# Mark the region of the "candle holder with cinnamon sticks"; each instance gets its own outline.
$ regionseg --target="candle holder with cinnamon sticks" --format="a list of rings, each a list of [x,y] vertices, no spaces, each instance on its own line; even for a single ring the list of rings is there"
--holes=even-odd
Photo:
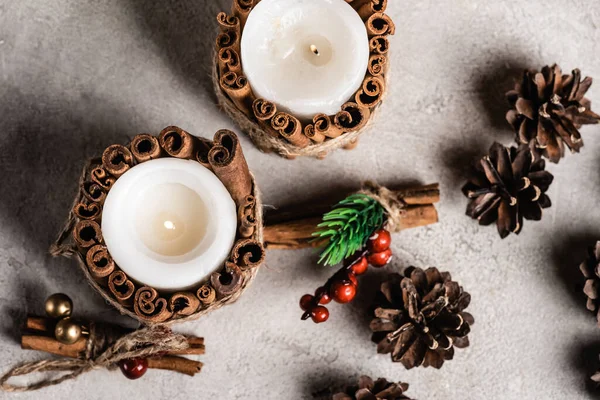
[[[220,104],[224,110],[252,140],[259,149],[265,152],[274,152],[289,159],[293,159],[299,156],[307,156],[321,159],[337,148],[352,149],[357,146],[359,137],[366,129],[368,123],[374,116],[376,110],[381,105],[387,84],[386,78],[389,65],[389,36],[395,34],[395,26],[391,18],[385,14],[388,0],[346,0],[364,23],[367,32],[370,54],[362,85],[337,113],[330,115],[323,113],[318,113],[308,120],[292,114],[279,107],[274,101],[258,97],[253,90],[244,72],[241,54],[241,43],[245,25],[251,12],[260,2],[256,0],[233,0],[231,15],[221,11],[216,17],[221,31],[216,40],[216,53],[213,74],[214,87]]]
[[[252,281],[264,259],[262,232],[262,207],[255,182],[249,170],[237,137],[233,132],[222,130],[216,133],[213,140],[197,137],[177,127],[166,127],[158,136],[146,134],[136,135],[128,145],[112,145],[105,150],[101,158],[91,160],[82,173],[79,190],[65,226],[51,250],[52,254],[76,258],[90,285],[123,314],[127,315],[146,325],[194,319],[226,304],[234,302]],[[114,260],[104,240],[102,229],[103,207],[113,185],[136,166],[155,159],[172,158],[190,160],[204,166],[220,180],[231,196],[237,210],[237,228],[233,245],[227,258],[221,267],[203,282],[182,290],[164,290],[146,285],[125,273]]]

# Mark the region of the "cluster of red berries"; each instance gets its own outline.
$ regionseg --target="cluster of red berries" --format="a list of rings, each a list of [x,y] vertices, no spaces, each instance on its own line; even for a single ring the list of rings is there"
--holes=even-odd
[[[329,310],[324,306],[333,300],[342,304],[348,303],[353,300],[356,295],[358,283],[357,276],[364,274],[367,270],[369,265],[379,268],[388,264],[392,257],[392,252],[390,248],[391,242],[391,235],[386,229],[379,229],[368,239],[366,250],[359,252],[347,260],[342,268],[335,273],[325,284],[317,289],[314,295],[306,294],[300,299],[300,306],[303,311],[302,320],[310,318],[316,323],[326,322],[329,317]]]

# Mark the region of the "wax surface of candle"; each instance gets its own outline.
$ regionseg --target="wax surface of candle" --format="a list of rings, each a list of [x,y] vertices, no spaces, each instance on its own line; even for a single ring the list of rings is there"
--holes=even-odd
[[[149,187],[140,194],[140,200],[145,205],[137,210],[136,221],[136,228],[142,242],[151,250],[161,255],[168,256],[182,256],[192,251],[201,241],[205,237],[209,211],[199,195],[188,187],[178,183],[166,183]]]
[[[237,224],[236,206],[227,190],[213,173],[197,162],[170,158],[164,158],[139,164],[119,178],[109,192],[104,206],[102,218],[102,230],[107,247],[116,264],[131,278],[146,285],[165,290],[183,290],[197,285],[219,269],[228,256],[235,239]]]
[[[366,73],[369,57],[369,46],[367,33],[363,22],[354,9],[345,0],[262,0],[251,12],[244,28],[241,45],[243,70],[256,96],[274,102],[282,109],[304,119],[311,119],[316,113],[336,114],[343,104],[359,89]]]

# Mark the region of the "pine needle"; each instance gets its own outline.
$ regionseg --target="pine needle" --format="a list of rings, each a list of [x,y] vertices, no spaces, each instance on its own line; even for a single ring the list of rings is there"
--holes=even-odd
[[[332,210],[323,216],[323,222],[317,226],[317,231],[313,234],[315,240],[328,239],[320,256],[319,263],[326,265],[336,265],[365,246],[368,239],[383,223],[384,209],[375,199],[363,194],[353,194],[335,205]]]

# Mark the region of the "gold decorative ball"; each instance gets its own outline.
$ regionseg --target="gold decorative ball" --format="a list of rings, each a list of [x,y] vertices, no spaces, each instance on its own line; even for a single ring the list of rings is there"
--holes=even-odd
[[[82,334],[82,329],[81,325],[74,321],[69,318],[61,319],[56,325],[55,330],[55,338],[60,342],[64,344],[73,344],[81,338]]]
[[[71,299],[66,295],[61,293],[57,293],[52,295],[46,300],[45,307],[46,312],[49,317],[54,318],[63,318],[71,316],[73,308],[73,304]]]

